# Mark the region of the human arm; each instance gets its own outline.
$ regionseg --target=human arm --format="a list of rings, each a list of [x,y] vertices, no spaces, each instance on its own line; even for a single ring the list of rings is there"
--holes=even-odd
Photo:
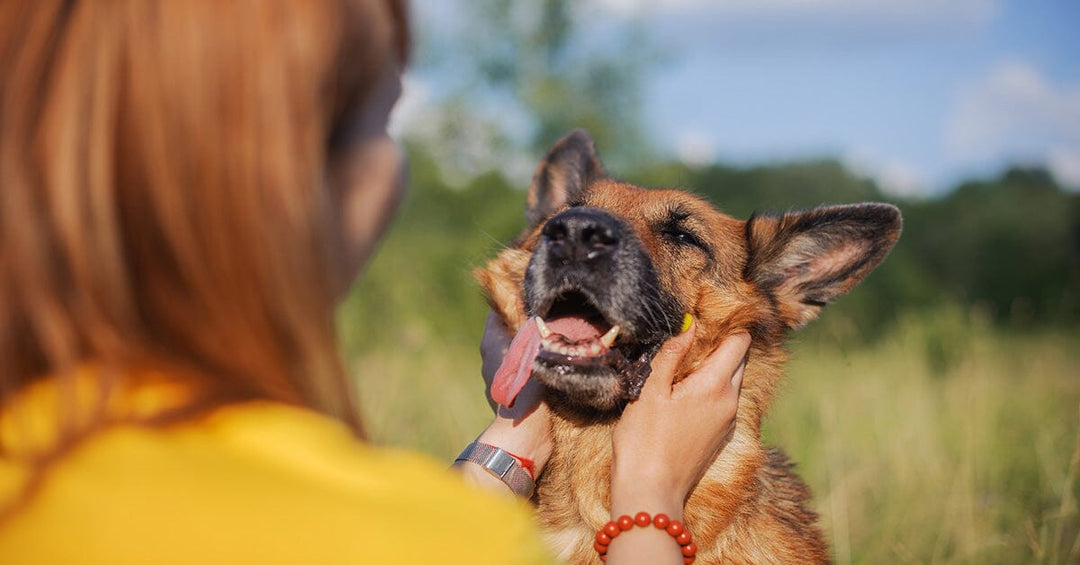
[[[676,369],[693,341],[697,329],[694,323],[688,330],[666,342],[653,361],[651,374],[637,400],[628,405],[614,430],[611,495],[611,520],[623,515],[633,516],[642,510],[651,514],[664,513],[671,519],[682,521],[684,501],[732,434],[743,374],[745,356],[750,342],[749,334],[736,334],[724,340],[696,371],[681,381],[673,384]],[[609,546],[607,564],[655,563],[683,564],[680,548],[665,531],[649,526],[633,528],[619,535]]]
[[[535,476],[538,476],[551,454],[552,446],[550,427],[550,413],[546,404],[541,402],[543,390],[540,384],[534,381],[526,384],[511,407],[502,406],[490,401],[496,416],[476,441],[501,448],[517,456],[526,458],[533,462]],[[489,396],[492,381],[504,357],[513,335],[499,317],[493,312],[489,312],[481,344],[482,372]],[[496,491],[511,493],[504,483],[477,465],[457,465],[468,482]]]

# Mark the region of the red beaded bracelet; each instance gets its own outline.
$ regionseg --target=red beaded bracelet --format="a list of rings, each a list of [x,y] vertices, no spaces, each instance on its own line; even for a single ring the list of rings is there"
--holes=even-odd
[[[696,560],[697,547],[693,542],[689,531],[679,520],[671,520],[666,514],[660,513],[653,516],[646,512],[639,512],[632,518],[628,515],[622,515],[616,520],[610,521],[597,532],[594,548],[599,554],[601,561],[606,562],[608,547],[612,540],[622,532],[632,529],[635,525],[641,527],[647,527],[650,523],[658,529],[665,530],[681,547],[684,564],[690,565]]]

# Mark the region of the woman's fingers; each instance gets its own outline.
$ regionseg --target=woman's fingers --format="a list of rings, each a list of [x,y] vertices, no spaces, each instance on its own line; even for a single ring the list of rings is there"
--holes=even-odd
[[[670,396],[672,389],[672,384],[676,373],[676,369],[689,350],[696,332],[696,323],[692,323],[688,329],[664,342],[651,363],[651,374],[646,380],[642,390],[642,396],[654,394],[661,394],[665,396]]]
[[[749,333],[738,333],[725,338],[717,348],[705,360],[697,370],[674,386],[673,395],[679,397],[686,395],[717,397],[733,394],[736,398],[741,385],[745,359],[750,343]]]
[[[489,311],[485,325],[485,329],[480,346],[480,350],[482,358],[482,373],[489,387],[495,373],[502,361],[512,338],[512,334],[500,317],[492,311]]]
[[[485,330],[480,345],[480,350],[482,363],[481,372],[485,382],[485,391],[489,404],[493,411],[497,411],[498,405],[491,397],[490,389],[495,375],[504,360],[506,353],[513,336],[509,329],[498,315],[493,311],[489,311],[485,326]]]
[[[639,399],[627,406],[613,433],[612,492],[612,508],[636,508],[643,504],[680,510],[682,502],[730,438],[734,429],[743,371],[742,365],[750,343],[749,334],[742,333],[727,337],[702,363],[694,372],[673,386],[673,379],[694,338],[694,326],[668,340],[654,358],[652,370]]]

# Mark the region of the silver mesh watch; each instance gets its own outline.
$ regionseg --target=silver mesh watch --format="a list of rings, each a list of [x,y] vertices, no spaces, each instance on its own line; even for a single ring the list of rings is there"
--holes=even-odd
[[[535,487],[535,483],[528,471],[523,468],[517,459],[508,452],[500,448],[474,441],[466,447],[460,455],[455,459],[455,463],[465,461],[475,463],[506,484],[514,493],[527,499],[531,497]]]

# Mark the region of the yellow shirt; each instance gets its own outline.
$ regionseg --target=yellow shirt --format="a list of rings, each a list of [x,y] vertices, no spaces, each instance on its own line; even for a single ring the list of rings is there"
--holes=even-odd
[[[515,564],[551,563],[525,504],[509,497],[475,490],[440,463],[413,453],[373,447],[356,441],[341,423],[313,412],[270,402],[249,402],[219,409],[194,421],[161,429],[118,424],[96,434],[51,467],[39,491],[11,517],[0,524],[0,563],[11,564],[346,564],[422,563]],[[48,435],[55,414],[56,386],[23,394],[0,415],[4,445],[32,445]],[[17,458],[0,458],[0,504],[9,502],[29,472]],[[143,389],[125,401],[134,412],[154,405],[161,391]]]

